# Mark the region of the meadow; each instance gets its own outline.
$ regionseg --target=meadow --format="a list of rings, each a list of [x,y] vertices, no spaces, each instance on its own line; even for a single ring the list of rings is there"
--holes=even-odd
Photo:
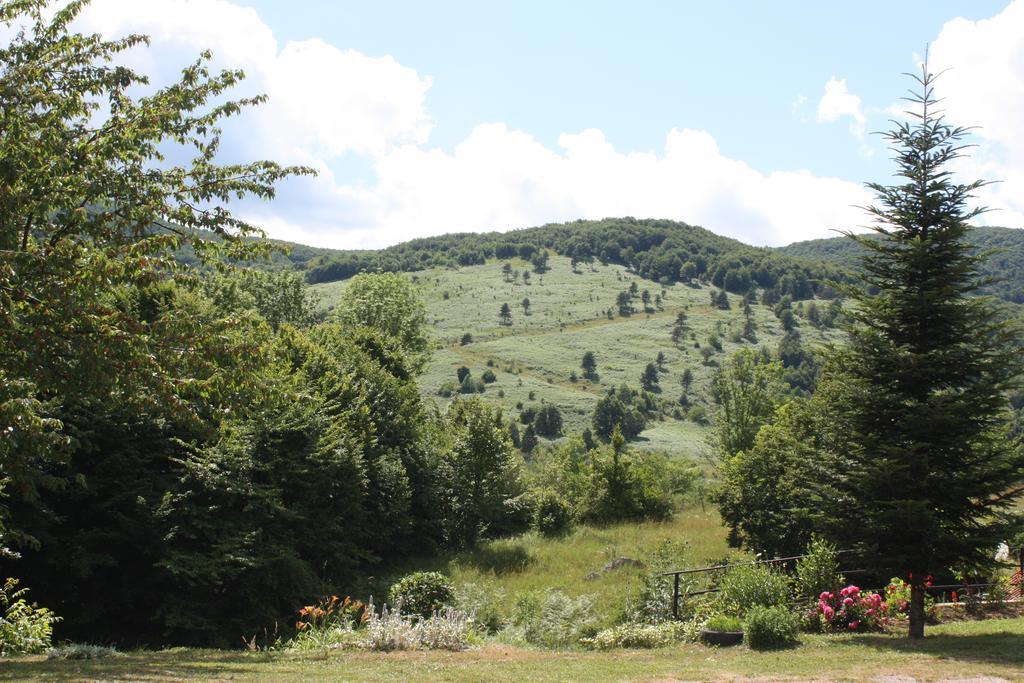
[[[756,343],[736,338],[743,328],[742,297],[729,294],[730,310],[710,306],[710,294],[718,290],[706,285],[662,284],[641,278],[620,265],[579,264],[573,269],[569,258],[551,254],[548,272],[511,280],[502,273],[502,263],[510,262],[513,272],[533,268],[526,260],[514,259],[452,269],[435,269],[405,275],[418,286],[426,304],[436,346],[430,363],[418,381],[425,398],[443,409],[450,400],[437,395],[443,384],[456,380],[456,370],[465,365],[476,378],[489,368],[497,377],[482,396],[487,402],[500,406],[507,415],[517,415],[520,409],[552,402],[562,411],[565,434],[587,430],[595,404],[610,388],[625,384],[637,388],[643,368],[662,352],[665,361],[659,382],[662,396],[675,400],[682,394],[680,379],[687,368],[693,373],[692,401],[710,408],[707,387],[719,362],[740,347],[764,347],[773,352],[785,333],[770,307],[758,304],[751,306],[756,327]],[[690,420],[668,418],[650,423],[633,446],[696,458],[703,451],[708,427]],[[615,297],[635,283],[638,292],[649,291],[652,303],[647,313],[639,298],[634,299],[635,313],[623,317],[618,311]],[[322,311],[329,311],[347,284],[341,281],[312,286]],[[836,330],[822,330],[805,323],[800,328],[803,343],[812,347],[837,338]],[[586,351],[594,351],[598,367],[595,381],[584,378],[580,363]],[[677,345],[670,339],[673,325],[680,311],[687,316],[687,336]],[[723,346],[706,363],[700,352],[714,334]],[[511,325],[502,324],[498,309],[507,302],[512,312]],[[524,297],[530,299],[529,315],[520,306]],[[472,343],[460,343],[467,332],[472,336]],[[660,308],[652,302],[660,295]]]

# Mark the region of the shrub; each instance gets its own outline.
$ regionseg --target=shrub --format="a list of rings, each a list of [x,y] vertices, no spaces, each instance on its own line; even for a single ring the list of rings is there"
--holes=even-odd
[[[720,614],[714,616],[708,620],[704,627],[709,630],[728,632],[737,632],[743,630],[743,625],[740,619],[734,616]]]
[[[600,631],[594,637],[581,639],[580,643],[589,649],[600,650],[606,650],[620,648],[656,648],[665,647],[686,640],[686,625],[678,622],[665,622],[658,624],[624,624]]]
[[[824,592],[835,591],[842,584],[842,578],[839,574],[839,564],[835,546],[820,538],[815,538],[808,546],[805,551],[805,556],[796,562],[796,586],[799,593],[803,598],[812,600]]]
[[[471,615],[479,628],[488,633],[493,634],[501,630],[507,620],[503,610],[506,603],[506,595],[504,589],[489,587],[484,585],[472,583],[467,583],[459,586],[456,590],[456,604],[459,610]]]
[[[754,606],[749,611],[744,622],[744,633],[747,644],[754,649],[764,649],[788,647],[798,644],[799,621],[797,616],[784,607],[776,606],[772,607],[760,606]]]
[[[0,592],[0,656],[43,653],[50,645],[53,624],[61,620],[52,611],[27,602],[24,596],[29,592],[27,588],[17,589],[18,579],[8,578]]]
[[[482,381],[486,383],[491,383],[496,382],[497,378],[493,370],[488,369],[483,372],[481,376]]]
[[[563,496],[553,489],[543,489],[534,493],[534,503],[532,525],[535,530],[545,536],[555,536],[565,533],[573,527],[573,516],[571,508]]]
[[[57,647],[48,649],[46,652],[47,659],[80,660],[91,660],[112,657],[121,657],[126,656],[112,647],[88,644],[76,644],[70,643]]]
[[[368,606],[360,601],[347,597],[341,600],[336,596],[332,596],[313,605],[308,605],[298,610],[299,620],[295,623],[296,634],[287,644],[286,649],[300,651],[314,650],[332,647],[342,647],[355,644],[359,638],[355,630],[367,622],[370,618]]]
[[[462,366],[457,369],[456,373],[459,383],[462,383],[471,373],[470,369],[466,366]]]
[[[885,595],[881,607],[884,616],[888,618],[907,614],[909,610],[911,591],[910,585],[897,577],[893,577],[885,589]],[[935,612],[935,598],[926,593],[925,598],[925,614],[930,618]],[[954,590],[953,601],[957,601],[957,595]]]
[[[790,583],[788,578],[776,568],[763,564],[735,568],[728,572],[722,581],[721,590],[721,599],[726,610],[730,613],[742,616],[755,607],[767,607],[784,606],[788,603],[790,595]]]
[[[403,616],[400,612],[401,604],[397,605],[394,611],[389,610],[387,605],[383,606],[379,615],[374,611],[371,603],[370,617],[366,626],[366,632],[363,643],[365,647],[377,651],[390,651],[415,649],[418,645],[415,626],[409,618]]]
[[[455,651],[466,649],[472,630],[472,618],[467,614],[449,607],[417,623],[414,628],[415,638],[417,645],[422,648]]]
[[[568,647],[578,644],[581,638],[596,634],[596,623],[593,611],[593,599],[589,596],[581,596],[574,599],[557,589],[550,589],[540,594],[534,593],[520,596],[514,606],[509,630],[512,637],[530,644],[554,649]]]
[[[453,381],[449,380],[442,383],[437,392],[440,397],[448,398],[454,395],[458,390],[460,386]]]
[[[664,572],[673,570],[685,565],[689,548],[687,543],[669,539],[662,540],[646,559],[645,565],[646,569],[636,593],[627,600],[627,620],[646,623],[662,623],[673,619],[672,602],[674,587],[673,576],[665,576]],[[693,575],[681,575],[680,594],[684,595],[694,587]],[[679,614],[685,617],[692,616],[694,605],[680,597]]]
[[[888,620],[885,615],[887,607],[879,594],[861,591],[857,586],[851,585],[843,589],[837,594],[829,592],[822,592],[817,603],[817,611],[825,629],[836,631],[866,631],[881,630]]]
[[[467,332],[462,336],[460,341],[460,345],[467,345],[473,343],[473,337],[471,333]]]
[[[400,608],[406,614],[426,618],[454,603],[455,591],[449,578],[438,572],[415,572],[404,577],[391,586],[388,599],[396,611]]]

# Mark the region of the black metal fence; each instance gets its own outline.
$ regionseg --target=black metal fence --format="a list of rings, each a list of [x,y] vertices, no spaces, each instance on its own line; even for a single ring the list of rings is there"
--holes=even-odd
[[[658,576],[673,576],[672,617],[678,619],[680,596],[680,577],[686,575],[724,571],[737,567],[765,564],[778,565],[793,562],[808,557],[808,555],[794,556],[736,563],[730,563],[662,572]],[[1011,594],[1011,598],[1024,599],[1024,551],[1023,547],[1009,547],[1010,554],[1017,553],[1017,570],[1011,579],[1011,590],[1015,590],[1015,594]],[[988,583],[971,583],[965,582],[957,584],[946,584],[926,586],[926,591],[937,593],[965,590],[968,596],[978,593],[984,588],[989,588],[996,584]],[[720,592],[721,588],[714,587],[686,592],[687,598],[705,594]],[[869,572],[864,569],[841,569],[838,573],[845,577]],[[836,555],[847,555],[856,553],[856,550],[837,550]],[[876,591],[883,589],[865,589]]]

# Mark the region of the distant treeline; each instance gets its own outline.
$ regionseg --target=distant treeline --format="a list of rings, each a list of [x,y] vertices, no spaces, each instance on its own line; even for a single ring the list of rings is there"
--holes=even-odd
[[[518,257],[530,260],[540,251],[550,250],[581,263],[596,262],[625,265],[643,277],[665,283],[703,281],[737,294],[747,293],[752,287],[764,289],[779,297],[788,296],[795,300],[817,297],[831,298],[836,294],[828,282],[844,279],[843,271],[831,264],[792,256],[767,248],[756,248],[698,227],[669,220],[637,219],[621,218],[548,225],[504,233],[460,233],[414,240],[377,251],[348,251],[323,253],[304,262],[306,281],[312,284],[345,279],[361,272],[410,272],[437,267],[455,267],[481,264],[490,258],[504,259]]]
[[[984,277],[994,278],[992,282],[982,287],[981,292],[1013,303],[1024,304],[1024,230],[1000,227],[976,227],[969,233],[967,239],[977,247],[977,251],[987,255],[979,270]],[[850,271],[856,268],[857,258],[863,253],[863,248],[852,240],[842,237],[794,243],[778,250],[788,256],[826,261],[837,267]]]

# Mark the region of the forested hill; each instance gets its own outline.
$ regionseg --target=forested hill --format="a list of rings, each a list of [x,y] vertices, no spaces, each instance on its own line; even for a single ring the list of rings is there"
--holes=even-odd
[[[627,266],[639,276],[665,284],[700,280],[734,293],[743,293],[756,286],[778,295],[801,299],[832,295],[827,281],[841,277],[843,272],[826,262],[794,257],[771,249],[753,247],[695,226],[669,220],[635,219],[629,217],[546,225],[503,233],[460,233],[414,240],[377,251],[323,251],[311,257],[316,251],[303,247],[289,257],[305,272],[307,281],[313,284],[346,279],[362,271],[413,272],[429,268],[479,265],[491,258],[505,259],[515,257],[535,262],[542,272],[545,252],[550,251],[582,263],[597,261]]]
[[[1024,229],[1017,229],[998,227],[977,227],[970,234],[968,239],[982,251],[994,251],[986,259],[981,269],[983,274],[995,278],[996,282],[985,288],[985,292],[1014,303],[1024,304]],[[850,272],[856,268],[857,258],[863,250],[855,241],[838,236],[833,238],[799,242],[777,249],[779,253],[793,257],[827,262],[833,266]]]

